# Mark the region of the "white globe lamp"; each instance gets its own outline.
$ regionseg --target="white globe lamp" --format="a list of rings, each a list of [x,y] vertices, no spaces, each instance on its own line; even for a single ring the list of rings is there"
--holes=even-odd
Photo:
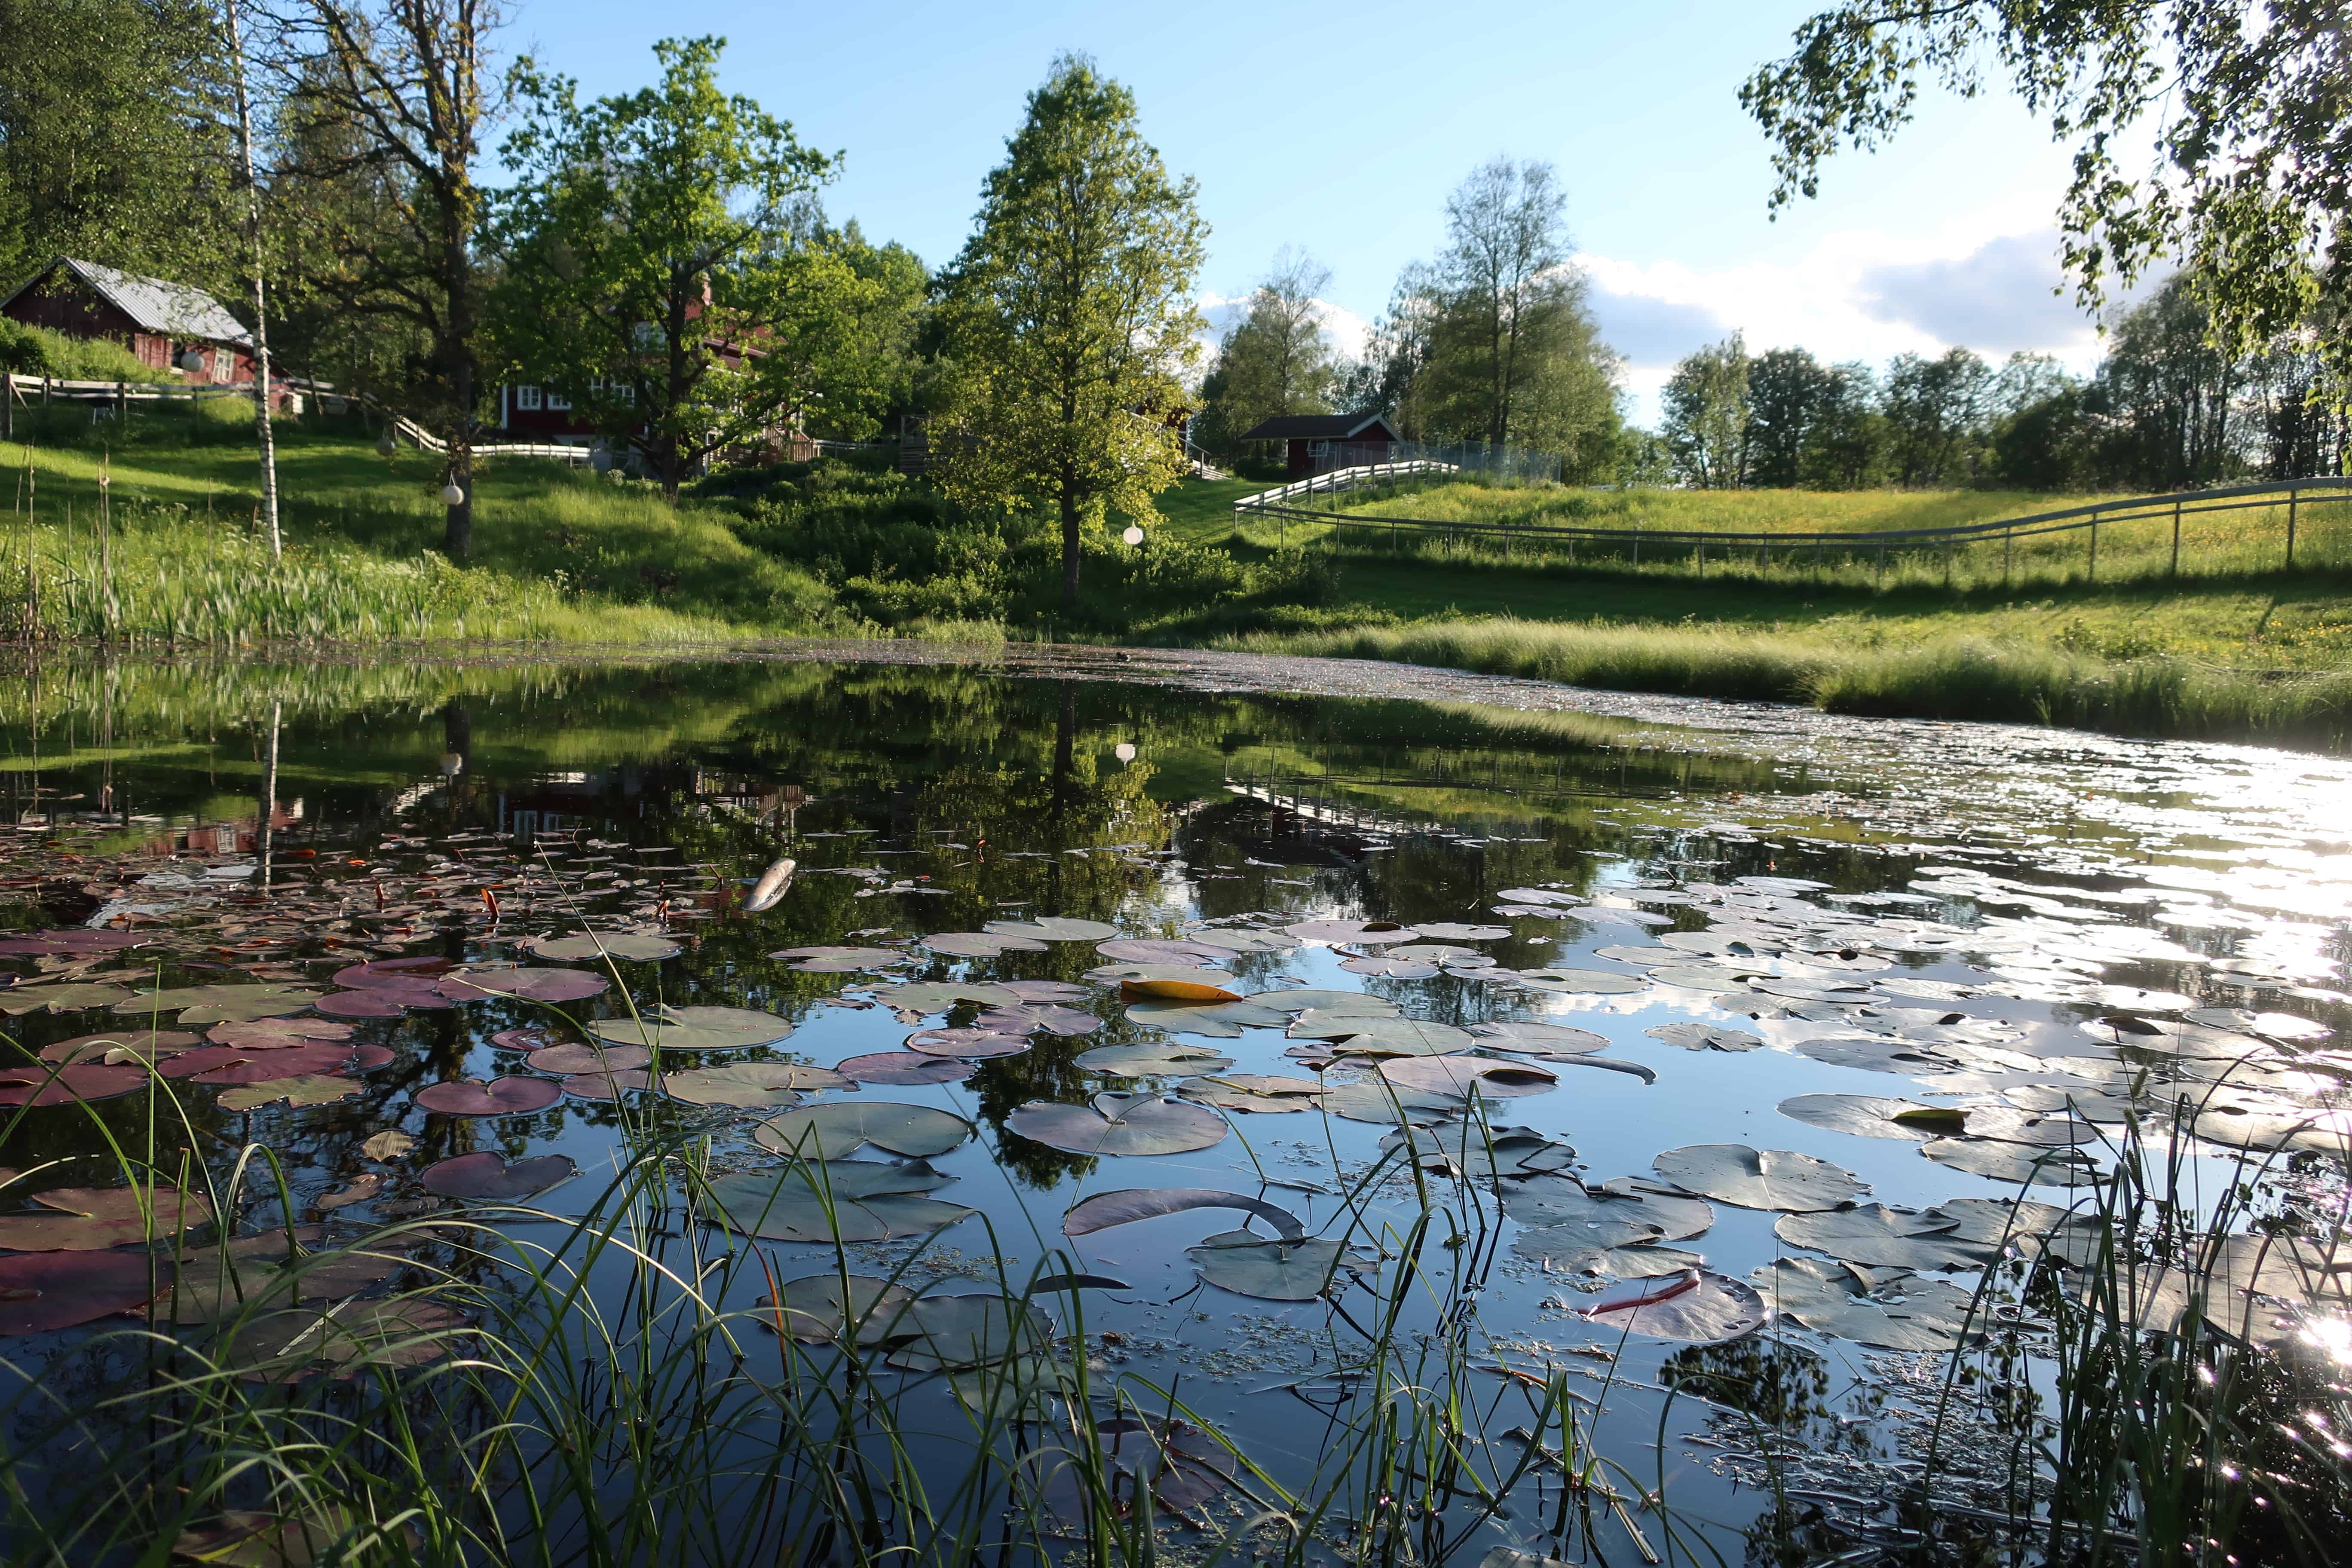
[[[1139,525],[1130,525],[1124,530],[1120,537],[1125,543],[1131,547],[1139,546],[1144,541],[1145,533]]]
[[[466,499],[466,492],[457,483],[453,480],[445,485],[440,493],[441,499],[445,505],[454,507],[463,503]]]

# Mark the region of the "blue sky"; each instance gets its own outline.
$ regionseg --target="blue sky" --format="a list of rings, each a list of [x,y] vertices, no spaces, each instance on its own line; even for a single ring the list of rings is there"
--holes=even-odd
[[[752,5],[719,0],[677,11],[614,0],[520,0],[502,44],[579,79],[587,93],[624,90],[650,78],[655,39],[688,31],[726,36],[725,83],[793,121],[804,142],[846,156],[827,208],[938,263],[961,245],[984,176],[1057,50],[1082,49],[1136,91],[1145,129],[1174,170],[1195,176],[1212,236],[1202,287],[1207,305],[1245,293],[1281,246],[1303,247],[1332,269],[1330,325],[1344,342],[1381,309],[1401,266],[1438,247],[1444,195],[1475,164],[1499,153],[1556,163],[1605,334],[1626,356],[1633,413],[1646,420],[1673,359],[1738,327],[1755,348],[1798,342],[1836,360],[1967,343],[1993,357],[2021,348],[2049,350],[2084,368],[2097,353],[2089,323],[2060,298],[2051,217],[2066,176],[2066,153],[2006,97],[1961,101],[1937,92],[1891,150],[1834,163],[1822,196],[1768,220],[1768,150],[1736,100],[1744,76],[1785,49],[1790,31],[1819,2],[1655,0],[1643,5],[1196,4],[1186,7],[1052,4]]]

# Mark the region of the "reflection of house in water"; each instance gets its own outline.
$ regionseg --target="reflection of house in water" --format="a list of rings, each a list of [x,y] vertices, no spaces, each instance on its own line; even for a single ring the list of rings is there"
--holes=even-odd
[[[239,819],[190,826],[184,832],[182,847],[189,853],[220,855],[235,853],[257,853],[260,847],[260,821],[257,814]],[[269,826],[273,836],[289,829],[305,819],[304,801],[299,798],[279,801],[272,814]],[[164,836],[165,847],[157,852],[169,852],[169,835]]]

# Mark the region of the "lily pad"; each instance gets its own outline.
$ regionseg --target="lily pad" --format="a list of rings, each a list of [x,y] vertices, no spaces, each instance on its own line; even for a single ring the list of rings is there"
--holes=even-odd
[[[921,1190],[855,1195],[840,1190],[823,1195],[798,1163],[780,1173],[747,1173],[719,1177],[710,1184],[708,1194],[714,1218],[732,1231],[767,1240],[821,1243],[876,1242],[927,1235],[972,1216],[974,1209],[922,1195]]]
[[[1627,1332],[1694,1343],[1715,1343],[1738,1338],[1761,1326],[1767,1316],[1764,1300],[1751,1286],[1722,1275],[1694,1269],[1666,1279],[1646,1283],[1580,1310],[1579,1315],[1596,1324]]]
[[[750,1009],[716,1006],[663,1006],[644,1016],[599,1020],[587,1026],[599,1037],[621,1044],[651,1047],[668,1052],[735,1050],[777,1043],[794,1032],[791,1022],[773,1014]]]
[[[1097,943],[1096,952],[1116,963],[1198,967],[1221,963],[1230,957],[1231,950],[1190,942],[1152,939],[1118,939]]]
[[[1042,1033],[1063,1037],[1077,1037],[1100,1029],[1101,1020],[1090,1013],[1053,1003],[1024,1003],[1014,1005],[996,1005],[984,1009],[974,1020],[973,1027],[987,1032],[1022,1035]]]
[[[1545,1056],[1584,1054],[1603,1049],[1611,1043],[1606,1037],[1591,1031],[1565,1026],[1524,1021],[1498,1021],[1472,1026],[1470,1031],[1485,1047],[1515,1053]]]
[[[2088,1185],[2098,1174],[2095,1163],[2075,1150],[1960,1138],[1937,1138],[1923,1145],[1920,1152],[1937,1163],[2011,1185],[2039,1184],[2059,1186]]]
[[[315,1005],[321,1013],[339,1018],[379,1019],[403,1017],[408,1007],[401,994],[381,989],[363,989],[330,994],[317,998]],[[439,1005],[448,1006],[453,1005],[446,997],[439,997]]]
[[[981,1026],[931,1029],[910,1035],[904,1043],[909,1051],[929,1056],[974,1060],[1017,1055],[1031,1049],[1031,1042],[1025,1033]]]
[[[1172,1041],[1124,1043],[1091,1048],[1076,1056],[1073,1064],[1087,1070],[1129,1078],[1177,1077],[1220,1071],[1233,1065],[1232,1059],[1213,1049]]]
[[[835,1069],[844,1078],[854,1082],[899,1086],[963,1082],[976,1070],[973,1062],[951,1057],[912,1051],[893,1051],[865,1054],[842,1059]]]
[[[1195,944],[1236,953],[1257,953],[1291,951],[1302,945],[1297,938],[1282,931],[1235,928],[1216,927],[1203,929],[1189,933],[1185,940]]]
[[[1778,1107],[1781,1113],[1808,1124],[1860,1136],[1926,1142],[1936,1137],[1962,1131],[1969,1113],[1962,1109],[1931,1106],[1903,1099],[1842,1094],[1807,1094],[1782,1100]]]
[[[457,966],[452,960],[436,956],[385,959],[347,966],[331,978],[336,987],[361,989],[382,985],[402,988],[421,983],[427,984]]]
[[[0,1335],[21,1335],[54,1331],[137,1310],[154,1297],[169,1274],[169,1265],[146,1252],[89,1251],[85,1252],[42,1252],[0,1257]]]
[[[1542,1068],[1525,1063],[1466,1055],[1392,1058],[1381,1062],[1378,1071],[1391,1084],[1429,1093],[1467,1098],[1475,1089],[1482,1099],[1501,1099],[1545,1093],[1557,1087],[1557,1075]]]
[[[674,1099],[696,1105],[783,1110],[799,1104],[802,1093],[845,1088],[849,1080],[838,1071],[792,1063],[753,1062],[667,1073],[662,1079],[663,1089]]]
[[[1871,1036],[1840,1035],[1811,1037],[1793,1042],[1796,1052],[1830,1065],[1854,1068],[1864,1070],[1916,1076],[1937,1074],[1957,1070],[1958,1062],[1897,1038]]]
[[[1696,1051],[1747,1052],[1760,1047],[1766,1043],[1761,1037],[1748,1032],[1694,1020],[1685,1020],[1649,1027],[1643,1031],[1648,1036],[1680,1048]]]
[[[89,1063],[0,1068],[0,1107],[42,1106],[105,1100],[134,1092],[150,1083],[149,1072],[137,1066]]]
[[[1595,1234],[1597,1244],[1612,1246],[1644,1240],[1681,1241],[1704,1234],[1714,1224],[1714,1211],[1703,1201],[1668,1194],[1589,1187],[1565,1173],[1537,1175],[1501,1189],[1506,1215],[1531,1227],[1576,1226]]]
[[[871,1276],[823,1273],[783,1281],[773,1297],[761,1295],[753,1309],[761,1322],[796,1341],[808,1343],[839,1343],[846,1332],[861,1348],[879,1346],[917,1332],[908,1312],[915,1296],[901,1286]]]
[[[1513,1242],[1514,1252],[1544,1264],[1547,1272],[1636,1279],[1678,1275],[1704,1268],[1704,1256],[1663,1245],[1639,1244],[1597,1247],[1583,1240],[1572,1227],[1524,1230]]]
[[[225,1022],[213,1026],[205,1037],[214,1043],[253,1049],[281,1048],[306,1042],[346,1040],[356,1032],[352,1025],[319,1017],[292,1016]]]
[[[1036,1306],[994,1294],[920,1295],[908,1312],[917,1334],[889,1354],[889,1364],[907,1370],[939,1371],[990,1365],[1017,1358],[1042,1360],[1053,1355],[1052,1321]]]
[[[1298,1112],[1313,1109],[1324,1087],[1318,1082],[1279,1075],[1225,1074],[1190,1078],[1176,1087],[1181,1097],[1225,1110],[1258,1113]]]
[[[1741,1144],[1696,1144],[1666,1152],[1657,1157],[1653,1165],[1664,1178],[1687,1191],[1740,1207],[1802,1212],[1837,1208],[1868,1192],[1867,1184],[1844,1169],[1810,1155],[1788,1151],[1758,1151]]]
[[[1381,1080],[1326,1084],[1320,1103],[1323,1111],[1348,1120],[1393,1127],[1401,1122],[1427,1126],[1447,1119],[1462,1110],[1462,1102],[1455,1098],[1402,1088]]]
[[[1392,1001],[1366,993],[1300,987],[1254,993],[1245,999],[1253,1005],[1297,1016],[1313,1010],[1320,1019],[1345,1016],[1389,1018],[1401,1016],[1402,1009]]]
[[[1265,1200],[1213,1189],[1148,1188],[1121,1190],[1095,1194],[1066,1210],[1062,1228],[1065,1234],[1075,1237],[1169,1214],[1210,1207],[1240,1209],[1266,1219],[1286,1238],[1296,1240],[1305,1237],[1304,1226],[1295,1215]]]
[[[426,1190],[446,1197],[518,1202],[563,1184],[578,1174],[578,1168],[569,1157],[556,1153],[508,1163],[494,1152],[483,1151],[443,1160],[426,1168],[420,1178]]]
[[[536,1111],[554,1103],[562,1095],[560,1085],[547,1079],[507,1076],[486,1081],[460,1079],[431,1084],[415,1091],[415,1104],[432,1112],[463,1116],[494,1116]]]
[[[1313,919],[1282,927],[1286,933],[1306,942],[1372,946],[1419,941],[1421,931],[1392,921],[1361,921],[1339,919]]]
[[[363,1087],[357,1079],[334,1074],[309,1073],[247,1083],[225,1090],[217,1101],[221,1109],[233,1111],[247,1111],[280,1102],[295,1108],[333,1103],[358,1094]]]
[[[160,1058],[197,1047],[205,1037],[189,1032],[125,1029],[104,1034],[78,1037],[44,1046],[37,1054],[43,1062],[72,1064],[148,1065]]]
[[[866,1144],[908,1158],[929,1158],[948,1152],[975,1134],[972,1124],[958,1115],[934,1108],[898,1102],[842,1101],[795,1109],[760,1125],[754,1140],[772,1152],[824,1159],[844,1159]]]
[[[1790,1246],[1822,1252],[1845,1262],[1916,1271],[1973,1269],[1991,1260],[1995,1248],[1958,1236],[1959,1221],[1933,1212],[1915,1213],[1873,1204],[1841,1211],[1783,1215],[1775,1224],[1775,1236]]]
[[[1906,1352],[1948,1352],[1960,1344],[1969,1321],[1971,1294],[1944,1281],[1908,1277],[1873,1290],[1848,1265],[1822,1259],[1786,1258],[1757,1268],[1749,1279],[1771,1310],[1819,1332],[1878,1348]]]
[[[1232,973],[1221,969],[1176,963],[1132,962],[1104,964],[1083,972],[1086,979],[1104,983],[1164,983],[1211,986],[1231,993],[1239,983]],[[1129,998],[1132,1000],[1199,1000],[1191,996],[1153,994]]]
[[[993,958],[1008,952],[1047,952],[1048,943],[1034,937],[993,932],[945,932],[919,938],[922,945],[933,952],[954,956]]]
[[[130,998],[132,994],[119,985],[93,983],[75,983],[58,984],[17,986],[0,991],[0,1013],[17,1016],[46,1010],[56,1013],[101,1006],[112,1006]]]
[[[878,972],[915,963],[915,956],[901,950],[849,946],[815,946],[781,950],[768,953],[771,959],[795,960],[788,966],[796,973],[835,973]]]
[[[1447,942],[1459,942],[1496,940],[1508,937],[1511,933],[1507,927],[1482,924],[1469,924],[1455,922],[1416,922],[1416,928],[1423,937]]]
[[[1043,942],[1097,942],[1118,936],[1118,928],[1097,921],[1059,917],[1043,917],[1033,921],[1003,921],[984,922],[983,931],[992,935],[1022,937]]]
[[[583,1000],[601,994],[611,986],[609,979],[590,970],[518,967],[457,970],[436,983],[443,994],[456,1001],[469,1002],[497,997],[555,1003]]]
[[[946,981],[935,982],[910,982],[885,988],[875,994],[877,1002],[894,1010],[915,1014],[929,1014],[948,1011],[965,1000],[986,1005],[1019,1005],[1019,994],[1003,986],[982,982]]]
[[[164,1012],[178,1012],[180,1026],[249,1020],[298,1012],[309,1006],[321,993],[297,986],[260,984],[215,984],[168,989],[133,995],[112,1005],[114,1013],[143,1017]]]
[[[1433,963],[1381,957],[1349,957],[1340,963],[1339,967],[1346,972],[1374,977],[1399,979],[1427,979],[1436,977],[1444,972]]]
[[[1339,1239],[1269,1240],[1245,1229],[1215,1234],[1186,1251],[1202,1280],[1234,1293],[1269,1300],[1307,1301],[1323,1294],[1343,1268],[1360,1271],[1376,1261],[1350,1253]]]
[[[1411,1057],[1449,1056],[1469,1052],[1478,1042],[1465,1030],[1449,1025],[1401,1017],[1325,1016],[1318,1008],[1304,1014],[1286,1032],[1288,1038],[1321,1038],[1336,1042],[1334,1048],[1342,1054]]]
[[[1171,1154],[1205,1149],[1222,1142],[1230,1129],[1223,1118],[1201,1105],[1149,1095],[1108,1092],[1096,1096],[1091,1105],[1076,1106],[1050,1101],[1031,1101],[1014,1110],[1006,1119],[1005,1127],[1019,1135],[1066,1152],[1097,1156]]]
[[[1517,982],[1538,991],[1566,994],[1623,994],[1645,990],[1649,984],[1643,977],[1580,968],[1552,968],[1514,972]]]
[[[524,1060],[533,1071],[566,1077],[585,1072],[634,1070],[651,1065],[652,1053],[644,1047],[572,1042],[550,1046],[529,1053]]]
[[[646,932],[606,932],[538,939],[527,944],[538,956],[567,962],[601,960],[607,957],[635,962],[657,962],[678,956],[684,950],[680,944],[665,936]]]
[[[1130,1023],[1158,1027],[1172,1032],[1218,1037],[1238,1037],[1244,1027],[1280,1027],[1290,1022],[1288,1014],[1248,1001],[1192,1005],[1171,1002],[1140,1002],[1129,1005],[1125,1015]]]
[[[570,1075],[561,1080],[560,1088],[562,1094],[573,1098],[601,1100],[618,1100],[626,1092],[649,1090],[653,1086],[649,1074],[641,1069],[618,1069]]]

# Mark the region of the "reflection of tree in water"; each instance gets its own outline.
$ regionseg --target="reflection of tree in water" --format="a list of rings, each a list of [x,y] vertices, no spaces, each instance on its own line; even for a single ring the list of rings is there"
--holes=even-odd
[[[1102,1041],[1100,1036],[1074,1040],[1048,1036],[1033,1036],[1031,1050],[1013,1056],[981,1061],[968,1086],[976,1094],[978,1113],[995,1130],[998,1163],[1025,1185],[1043,1192],[1067,1177],[1085,1178],[1097,1164],[1096,1157],[1063,1152],[1007,1131],[1004,1119],[1020,1105],[1035,1100],[1083,1105],[1106,1081],[1075,1066],[1073,1058]]]
[[[1841,1395],[1833,1387],[1839,1376],[1824,1358],[1798,1345],[1752,1335],[1724,1344],[1689,1346],[1666,1357],[1659,1379],[1668,1388],[1710,1401],[1710,1426],[1718,1435],[1778,1471],[1792,1458],[1829,1455],[1867,1459],[1874,1451],[1868,1423],[1885,1409],[1881,1390],[1856,1383]],[[1787,1568],[1824,1561],[1853,1542],[1816,1502],[1780,1498],[1746,1530],[1748,1563]]]

